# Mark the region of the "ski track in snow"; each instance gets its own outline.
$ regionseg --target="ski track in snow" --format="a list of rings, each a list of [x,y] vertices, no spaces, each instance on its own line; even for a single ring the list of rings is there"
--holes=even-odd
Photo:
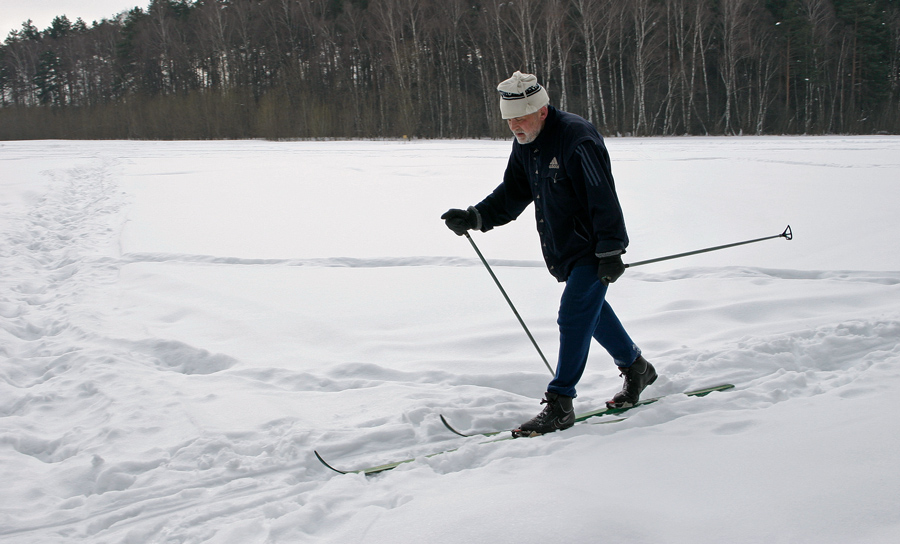
[[[507,428],[538,409],[533,396],[548,378],[538,365],[523,364],[529,371],[492,373],[401,369],[370,362],[336,362],[318,370],[247,365],[239,358],[167,337],[130,338],[107,336],[99,325],[108,317],[91,302],[116,286],[124,267],[138,264],[195,267],[409,268],[480,267],[478,260],[456,257],[265,259],[160,253],[120,253],[118,245],[129,203],[115,179],[116,161],[97,159],[95,166],[49,172],[49,189],[20,216],[7,213],[0,252],[0,357],[0,440],[6,496],[20,496],[22,502],[0,505],[0,542],[249,542],[266,533],[269,542],[330,536],[352,512],[398,508],[412,499],[398,485],[381,494],[365,493],[363,477],[336,478],[311,458],[314,447],[339,467],[351,469],[461,447],[459,451],[403,466],[394,473],[448,474],[475,469],[503,459],[548,455],[558,445],[550,439],[485,446],[449,435],[436,417],[441,411],[464,432]],[[585,435],[604,437],[692,417],[708,417],[716,434],[736,435],[758,424],[755,414],[779,403],[821,395],[850,399],[878,392],[884,377],[898,378],[900,313],[887,305],[843,320],[815,313],[788,315],[779,332],[769,329],[737,338],[709,340],[699,349],[666,344],[657,357],[663,375],[652,392],[667,394],[721,382],[736,383],[737,390],[696,399],[673,396],[614,425],[583,425],[557,439],[567,444]],[[727,266],[723,268],[684,268],[662,273],[632,272],[626,281],[645,286],[704,281],[766,286],[818,282],[835,291],[854,286],[873,301],[897,296],[900,272],[785,270]],[[337,395],[362,412],[349,425],[334,417],[292,409],[265,409],[260,423],[236,425],[214,424],[216,412],[236,401],[252,411],[259,398],[283,407],[297,392],[322,401]],[[692,321],[701,312],[716,312],[724,321],[732,317],[727,301],[719,308],[713,299],[682,298],[660,305],[657,318]],[[594,363],[582,384],[581,409],[597,404],[619,381],[611,368]],[[501,345],[518,342],[516,324],[504,324],[484,337]],[[492,260],[494,267],[542,268],[537,261]],[[214,414],[201,422],[191,415],[198,411]]]
[[[161,254],[138,254],[130,253],[122,256],[120,263],[136,263],[140,262],[155,263],[210,264],[255,266],[256,265],[299,267],[304,266],[319,267],[372,268],[414,266],[482,266],[479,260],[454,257],[406,257],[358,258],[344,257],[301,259],[254,259],[230,257],[219,257],[203,255]],[[492,266],[527,267],[544,267],[544,263],[535,261],[491,260]]]

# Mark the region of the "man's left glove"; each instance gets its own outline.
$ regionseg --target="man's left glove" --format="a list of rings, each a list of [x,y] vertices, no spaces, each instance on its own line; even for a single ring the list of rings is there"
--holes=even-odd
[[[614,255],[600,258],[597,274],[599,279],[605,286],[615,282],[625,271],[625,267],[623,263],[621,255]]]
[[[451,209],[444,213],[441,217],[445,222],[448,228],[461,237],[469,230],[477,230],[479,227],[479,218],[477,212],[474,207],[470,207],[466,210],[456,209]]]

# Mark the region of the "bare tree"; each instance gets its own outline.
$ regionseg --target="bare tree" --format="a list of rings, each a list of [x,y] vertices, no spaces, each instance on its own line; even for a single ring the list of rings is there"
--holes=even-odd
[[[569,60],[573,45],[571,36],[566,23],[567,16],[566,5],[562,0],[546,0],[543,4],[544,10],[541,17],[545,23],[544,41],[546,50],[546,61],[543,73],[548,85],[552,90],[555,81],[560,93],[559,105],[564,111],[568,106],[568,92],[567,81]],[[559,74],[558,79],[553,80],[555,73]]]
[[[631,11],[634,27],[634,75],[634,133],[639,134],[649,134],[652,130],[648,113],[649,105],[648,89],[652,76],[651,71],[657,59],[656,54],[660,44],[659,34],[655,32],[658,21],[658,15],[655,4],[650,0],[632,0],[631,5]]]
[[[0,45],[0,137],[237,137],[506,136],[498,117],[497,83],[515,70],[536,72],[562,108],[584,115],[608,133],[655,134],[900,131],[900,7],[892,0],[463,0],[148,0],[146,9],[136,8],[91,26],[59,16],[44,31],[27,22]]]

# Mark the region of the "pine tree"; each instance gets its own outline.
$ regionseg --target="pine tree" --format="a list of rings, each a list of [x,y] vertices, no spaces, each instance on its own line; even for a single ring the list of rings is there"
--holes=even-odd
[[[40,103],[46,105],[61,105],[61,85],[59,69],[60,67],[60,60],[54,51],[48,49],[40,55],[37,69],[33,81],[36,88],[37,97]]]

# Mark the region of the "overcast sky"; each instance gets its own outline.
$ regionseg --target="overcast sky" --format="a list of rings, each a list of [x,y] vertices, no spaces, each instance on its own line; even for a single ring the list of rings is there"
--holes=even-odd
[[[31,19],[36,27],[40,30],[48,28],[55,16],[66,15],[73,23],[80,17],[90,26],[93,21],[98,21],[104,18],[111,18],[120,12],[129,10],[135,6],[146,8],[151,0],[0,0],[0,41],[5,40],[10,31],[20,29],[23,22]]]

